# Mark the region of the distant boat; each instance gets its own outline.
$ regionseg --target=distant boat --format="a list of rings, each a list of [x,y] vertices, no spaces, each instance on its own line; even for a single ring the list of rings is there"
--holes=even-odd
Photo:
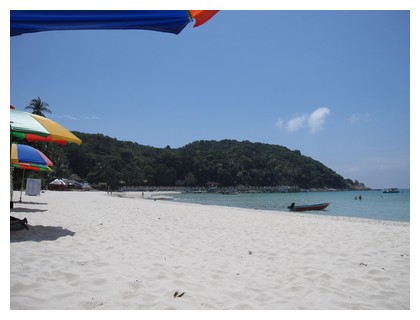
[[[294,204],[296,203],[293,203],[287,208],[291,211],[303,211],[318,210],[322,210],[326,208],[331,203],[323,203],[306,205],[302,205],[298,206]]]
[[[400,193],[400,190],[396,188],[388,188],[384,190],[383,193]]]

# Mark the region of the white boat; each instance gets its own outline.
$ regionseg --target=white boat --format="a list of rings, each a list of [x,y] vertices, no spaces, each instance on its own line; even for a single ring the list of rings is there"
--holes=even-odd
[[[383,193],[400,193],[400,190],[396,188],[388,188],[384,190]]]

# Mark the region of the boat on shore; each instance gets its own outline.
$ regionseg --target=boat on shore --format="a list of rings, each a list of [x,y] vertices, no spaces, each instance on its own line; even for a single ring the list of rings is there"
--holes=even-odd
[[[291,211],[309,211],[314,210],[316,211],[323,210],[328,207],[330,203],[308,204],[310,205],[295,205],[294,201],[288,208]]]

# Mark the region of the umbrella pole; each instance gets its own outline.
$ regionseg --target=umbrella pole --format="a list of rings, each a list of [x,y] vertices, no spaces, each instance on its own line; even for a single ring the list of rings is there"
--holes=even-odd
[[[12,161],[10,160],[10,208],[11,210],[14,206],[13,201],[13,176],[14,168],[12,164]],[[13,138],[11,131],[10,134],[10,159],[11,159],[12,150],[12,146]]]
[[[14,170],[13,166],[11,166],[10,171],[10,209],[14,208],[13,207],[13,172]]]
[[[22,193],[23,189],[24,179],[25,171],[27,170],[23,170],[23,172],[21,186],[20,198],[19,202],[22,202]]]

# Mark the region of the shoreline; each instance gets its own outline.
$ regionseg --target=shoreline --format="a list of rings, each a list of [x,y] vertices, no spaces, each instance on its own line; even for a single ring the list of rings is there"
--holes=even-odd
[[[285,205],[283,206],[276,205],[268,206],[259,202],[257,198],[253,200],[249,199],[244,199],[241,197],[260,196],[253,194],[251,195],[247,194],[228,196],[223,195],[223,197],[208,201],[218,194],[214,193],[195,195],[182,195],[182,192],[174,191],[154,191],[152,192],[144,192],[144,198],[153,198],[153,200],[173,200],[177,202],[188,204],[200,204],[214,206],[219,206],[229,208],[235,208],[256,210],[271,211],[279,213],[290,212]],[[351,211],[348,207],[354,205],[352,196],[350,204],[342,201],[349,201],[343,198],[337,199],[326,198],[313,200],[313,202],[332,202],[332,206],[322,211],[311,211],[303,212],[304,215],[317,215],[333,217],[343,217],[381,221],[402,222],[410,223],[409,207],[400,208],[394,208],[398,214],[394,216],[387,211],[377,214],[372,214],[372,212],[361,214],[362,210],[370,210],[363,205],[363,209],[356,206]],[[141,198],[142,192],[130,191],[116,193],[119,197],[126,198]],[[337,201],[344,205],[344,210],[337,210]],[[276,203],[277,196],[275,193],[275,198],[267,198],[266,201],[272,201]],[[373,206],[377,213],[381,211],[380,207]],[[291,203],[300,200],[297,198],[290,198]],[[242,201],[234,201],[238,196]],[[249,205],[252,200],[253,206]],[[266,196],[271,196],[274,194],[269,194]],[[291,214],[297,214],[296,211]]]
[[[11,233],[10,252],[10,309],[126,309],[159,310],[175,309],[188,310],[262,310],[330,309],[337,310],[356,309],[360,310],[385,309],[406,310],[410,308],[410,223],[302,214],[193,204],[170,201],[146,201],[104,192],[48,191],[37,197],[23,197],[23,203],[16,203],[11,215],[28,219],[30,229]]]
[[[164,192],[158,191],[144,192],[144,198],[142,198],[142,192],[130,191],[128,192],[114,192],[114,195],[121,198],[131,199],[154,200],[176,200],[170,203],[190,206],[203,206],[218,207],[222,209],[229,210],[233,209],[255,212],[255,211],[263,213],[268,212],[290,216],[298,216],[304,218],[309,216],[312,217],[324,219],[329,219],[341,221],[352,221],[357,222],[376,223],[394,225],[409,226],[411,221],[404,221],[390,220],[367,218],[359,217],[343,216],[325,215],[321,213],[312,213],[292,212],[284,210],[258,209],[233,206],[225,206],[217,204],[206,204],[178,201],[169,195],[180,194],[180,192],[174,191],[170,191]]]

